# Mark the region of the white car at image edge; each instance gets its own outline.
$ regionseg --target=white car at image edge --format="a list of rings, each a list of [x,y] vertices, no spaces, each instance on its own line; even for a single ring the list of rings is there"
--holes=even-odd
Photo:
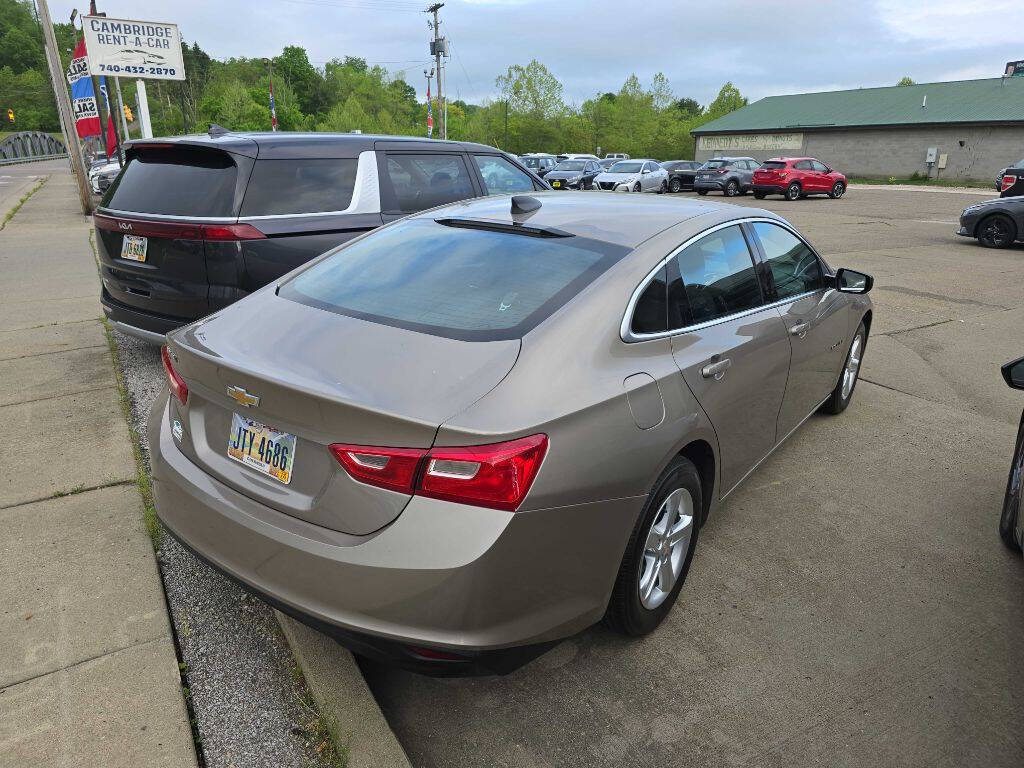
[[[652,192],[662,193],[668,188],[668,173],[657,161],[649,159],[631,159],[617,162],[608,169],[597,176],[594,183],[596,190],[605,191]]]

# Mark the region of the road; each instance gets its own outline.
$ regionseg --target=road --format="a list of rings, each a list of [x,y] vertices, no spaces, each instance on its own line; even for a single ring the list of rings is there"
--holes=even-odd
[[[691,573],[668,620],[658,631],[640,640],[623,639],[598,626],[566,641],[529,665],[504,678],[438,680],[364,663],[364,673],[394,729],[416,766],[924,766],[1018,766],[1024,763],[1024,599],[1024,563],[1004,549],[995,530],[1023,396],[1003,385],[997,366],[1024,353],[1024,247],[992,252],[953,235],[960,209],[983,198],[964,194],[855,189],[842,199],[735,201],[779,211],[809,236],[833,267],[846,266],[874,273],[875,320],[854,402],[841,417],[814,416],[727,500],[702,531]]]
[[[21,197],[33,187],[38,179],[55,171],[63,171],[67,169],[69,164],[68,160],[62,159],[0,166],[0,214],[9,210],[19,201]]]

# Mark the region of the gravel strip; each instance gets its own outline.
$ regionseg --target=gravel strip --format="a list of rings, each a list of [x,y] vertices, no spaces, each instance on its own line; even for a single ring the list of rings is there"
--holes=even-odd
[[[200,740],[199,750],[207,768],[246,768],[264,766],[278,768],[331,766],[330,749],[319,750],[323,736],[317,729],[318,717],[286,641],[270,608],[200,561],[165,533],[157,556],[185,669]],[[145,426],[152,400],[161,392],[165,381],[158,347],[115,332],[132,406],[132,418],[140,437],[148,469],[149,453]]]

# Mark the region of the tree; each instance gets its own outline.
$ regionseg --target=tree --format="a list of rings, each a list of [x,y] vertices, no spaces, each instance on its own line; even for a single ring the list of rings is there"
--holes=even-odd
[[[510,66],[505,74],[496,78],[496,85],[501,93],[501,100],[508,103],[510,111],[542,119],[551,119],[565,109],[562,98],[563,90],[562,83],[543,65],[535,59],[525,66],[517,65]]]
[[[910,77],[905,75],[898,81],[897,86],[911,86],[916,84]]]
[[[715,100],[708,105],[704,115],[711,119],[715,119],[743,107],[747,105],[748,101],[730,81],[725,83],[720,90]]]
[[[682,119],[690,119],[701,115],[704,109],[702,105],[694,99],[690,98],[680,98],[673,105],[675,109],[679,112]]]

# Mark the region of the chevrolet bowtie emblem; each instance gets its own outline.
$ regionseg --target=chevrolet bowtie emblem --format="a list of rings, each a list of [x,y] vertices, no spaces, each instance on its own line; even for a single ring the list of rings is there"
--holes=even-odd
[[[234,399],[241,405],[247,407],[254,407],[259,405],[260,397],[249,393],[242,387],[233,386],[227,388],[227,394]]]

